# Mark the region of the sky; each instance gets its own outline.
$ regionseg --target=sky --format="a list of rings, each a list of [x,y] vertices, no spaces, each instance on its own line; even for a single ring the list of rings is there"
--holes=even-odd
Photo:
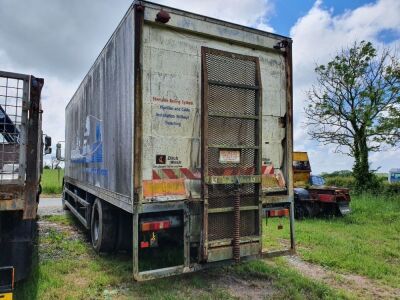
[[[334,153],[335,145],[323,146],[311,140],[304,125],[304,115],[303,110],[306,92],[315,81],[314,68],[316,64],[326,63],[343,47],[350,45],[355,41],[370,40],[380,47],[400,48],[400,0],[395,0],[239,0],[154,0],[156,2],[170,6],[291,37],[293,41],[294,91],[294,150],[308,151],[314,174],[352,168],[353,160],[348,156]],[[17,1],[13,0],[0,0],[0,70],[31,74],[46,79],[42,97],[44,113],[43,130],[53,138],[53,144],[64,139],[64,108],[132,2],[128,0],[69,0],[43,0],[39,2],[34,0]],[[388,149],[387,151],[370,154],[371,168],[384,172],[393,167],[400,167],[400,149]]]

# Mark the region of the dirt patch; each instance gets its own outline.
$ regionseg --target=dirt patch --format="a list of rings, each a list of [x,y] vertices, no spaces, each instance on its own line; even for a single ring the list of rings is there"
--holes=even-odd
[[[61,198],[62,195],[60,194],[41,194],[40,197],[43,198]]]
[[[52,230],[63,233],[71,240],[75,240],[80,239],[85,240],[85,235],[78,229],[73,226],[57,223],[45,220],[40,220],[38,221],[39,233],[41,236],[45,236],[49,234]]]
[[[227,291],[230,295],[239,299],[250,299],[254,300],[270,298],[278,292],[274,289],[273,289],[269,281],[265,280],[256,279],[246,280],[235,276],[230,274],[226,274],[226,276],[219,277],[216,282],[217,286]]]
[[[297,256],[289,256],[287,259],[288,263],[303,275],[312,279],[321,281],[334,288],[341,289],[363,299],[400,299],[400,289],[394,288],[380,283],[376,281],[359,275],[339,273],[322,267],[323,266],[316,265],[303,261]]]
[[[38,215],[42,217],[42,216],[57,215],[64,215],[65,213],[65,211],[60,207],[39,207],[38,211]]]

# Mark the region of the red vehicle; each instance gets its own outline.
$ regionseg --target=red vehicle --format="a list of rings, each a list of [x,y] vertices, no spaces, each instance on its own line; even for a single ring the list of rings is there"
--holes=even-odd
[[[351,212],[350,205],[350,198],[349,189],[330,186],[326,186],[323,178],[319,176],[311,175],[311,168],[308,157],[307,152],[293,152],[293,166],[294,188],[295,218],[313,217],[323,215],[333,215],[342,216]]]

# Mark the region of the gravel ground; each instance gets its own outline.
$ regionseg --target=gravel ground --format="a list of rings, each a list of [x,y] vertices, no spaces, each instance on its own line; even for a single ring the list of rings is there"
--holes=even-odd
[[[61,198],[41,198],[39,202],[38,213],[39,216],[56,215],[60,215],[65,214],[64,210],[62,208]]]

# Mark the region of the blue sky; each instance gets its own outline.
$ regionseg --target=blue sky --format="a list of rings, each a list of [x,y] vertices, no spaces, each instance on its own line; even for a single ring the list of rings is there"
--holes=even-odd
[[[289,35],[290,30],[299,18],[307,14],[313,6],[315,2],[314,0],[273,0],[271,3],[273,7],[273,11],[267,21],[274,29],[278,33],[284,35]],[[359,0],[324,0],[321,8],[328,9],[332,9],[334,17],[335,16],[342,14],[347,10],[351,10],[358,7],[369,3],[373,3],[375,1]]]
[[[331,145],[323,146],[310,139],[304,126],[304,116],[303,112],[306,93],[315,81],[314,67],[316,63],[327,63],[340,49],[360,40],[368,40],[380,47],[387,47],[400,50],[400,0],[228,0],[152,0],[169,6],[292,37],[293,42],[294,92],[294,145],[296,150],[309,151],[314,173],[326,172],[352,168],[353,161],[350,157],[334,153],[335,147]],[[43,92],[44,122],[44,130],[56,141],[64,140],[64,108],[132,2],[131,0],[97,0],[95,6],[93,0],[42,0],[39,6],[36,0],[16,1],[12,0],[2,0],[0,12],[0,69],[32,74],[46,78]],[[371,168],[385,172],[394,167],[400,167],[400,149],[391,149],[385,152],[370,154]],[[21,16],[20,11],[28,11],[31,13]]]

